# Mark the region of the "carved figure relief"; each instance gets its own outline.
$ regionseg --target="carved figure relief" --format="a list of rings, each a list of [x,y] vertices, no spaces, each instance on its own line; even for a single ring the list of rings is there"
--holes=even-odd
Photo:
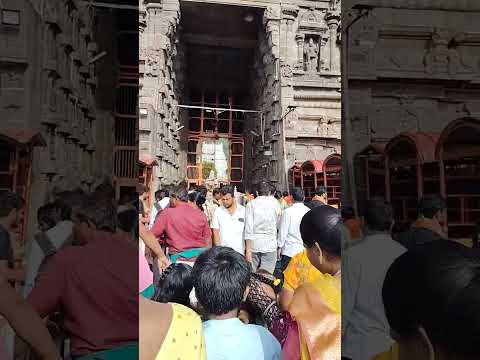
[[[304,50],[304,55],[305,71],[310,72],[317,72],[319,68],[319,47],[318,43],[316,43],[313,37],[310,37],[308,41],[306,43],[305,41]]]
[[[293,67],[288,64],[281,64],[281,68],[280,66],[281,71],[281,75],[282,77],[286,77],[288,78],[293,77]]]
[[[461,38],[462,34],[454,36],[450,31],[443,29],[436,29],[432,37],[432,45],[426,52],[424,59],[425,71],[429,74],[437,74],[448,73],[453,76],[459,73],[468,73],[473,71],[473,67],[468,64],[458,51],[457,47],[458,42]]]

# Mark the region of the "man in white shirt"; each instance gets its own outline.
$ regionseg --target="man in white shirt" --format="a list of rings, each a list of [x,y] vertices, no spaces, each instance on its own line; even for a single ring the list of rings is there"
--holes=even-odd
[[[154,224],[158,214],[163,210],[169,206],[170,199],[168,190],[164,189],[162,189],[155,192],[155,201],[152,207],[150,215],[150,222],[149,224],[150,228],[154,226],[152,225]]]
[[[35,284],[38,273],[45,258],[50,256],[63,247],[71,245],[73,241],[73,222],[71,221],[72,211],[77,209],[80,204],[70,201],[70,206],[61,201],[57,201],[41,208],[39,212],[43,209],[49,213],[46,215],[53,223],[49,226],[43,224],[39,218],[39,227],[41,231],[35,235],[34,241],[29,242],[26,251],[26,278],[23,293],[25,298],[29,295]]]
[[[281,214],[281,208],[279,203],[274,197],[270,196],[271,192],[270,186],[266,183],[260,184],[259,196],[247,204],[245,220],[245,231],[246,257],[248,261],[252,263],[253,271],[262,269],[273,274],[277,260],[277,234],[279,222]]]
[[[342,254],[342,356],[347,359],[356,360],[367,360],[390,349],[394,342],[390,335],[390,328],[386,318],[382,298],[382,287],[388,269],[395,260],[407,250],[392,239],[390,233],[393,222],[392,207],[382,199],[373,199],[368,202],[365,219],[368,227],[365,239],[357,244],[353,245]]]
[[[213,215],[211,226],[213,233],[213,242],[214,246],[222,246],[231,248],[243,255],[245,254],[244,232],[245,220],[245,207],[237,203],[234,192],[234,188],[230,186],[226,186],[219,190],[221,196],[220,200],[222,205],[216,209]]]
[[[281,272],[283,272],[287,267],[291,259],[292,258],[303,251],[304,249],[303,241],[300,232],[300,225],[304,215],[311,210],[304,204],[305,196],[303,190],[299,188],[294,188],[292,192],[293,201],[294,201],[293,205],[285,209],[281,217],[278,241],[278,257],[281,263]]]

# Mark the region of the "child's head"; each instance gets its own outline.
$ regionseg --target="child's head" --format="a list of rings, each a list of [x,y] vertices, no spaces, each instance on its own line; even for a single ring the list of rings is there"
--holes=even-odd
[[[200,304],[207,316],[214,315],[218,316],[226,314],[239,308],[245,296],[246,291],[251,275],[251,267],[244,257],[233,249],[225,247],[215,247],[199,255],[196,261],[193,270],[193,279],[196,295]]]
[[[156,286],[156,292],[152,300],[163,303],[168,303],[168,302],[180,304],[190,307],[189,295],[193,288],[192,269],[190,265],[179,263],[175,264],[171,264],[162,274]]]

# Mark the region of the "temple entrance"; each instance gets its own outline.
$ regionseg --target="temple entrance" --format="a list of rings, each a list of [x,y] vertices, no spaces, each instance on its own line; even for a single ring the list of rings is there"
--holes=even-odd
[[[259,46],[259,40],[263,35],[262,16],[263,10],[249,7],[187,2],[181,2],[180,40],[181,63],[177,71],[182,79],[182,85],[179,108],[180,118],[185,128],[180,134],[187,142],[186,178],[189,186],[204,185],[219,186],[223,184],[243,185],[248,181],[245,177],[246,157],[244,151],[247,138],[252,132],[256,134],[257,125],[260,121],[258,86],[254,86],[262,72],[256,71],[255,66],[264,55]]]

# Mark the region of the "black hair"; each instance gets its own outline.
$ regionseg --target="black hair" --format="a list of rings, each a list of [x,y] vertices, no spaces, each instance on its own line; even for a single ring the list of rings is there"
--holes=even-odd
[[[128,209],[121,211],[117,214],[117,225],[121,230],[125,232],[130,233],[135,232],[138,227],[138,212],[136,209],[132,208],[128,208]]]
[[[283,193],[283,197],[285,197],[289,196],[289,195],[288,191],[284,191]]]
[[[294,201],[297,202],[303,202],[305,199],[305,195],[304,191],[300,188],[294,188],[292,191],[292,196]]]
[[[187,202],[189,200],[187,188],[182,184],[179,185],[174,187],[173,187],[171,191],[170,192],[170,197],[171,197],[183,202]]]
[[[235,194],[234,186],[225,186],[220,189],[220,193],[223,197],[224,196],[228,194],[230,194],[233,198]]]
[[[188,193],[188,201],[192,202],[190,203],[195,203],[200,210],[203,210],[203,205],[206,201],[206,199],[205,195],[201,192],[196,191],[192,191]]]
[[[112,202],[103,198],[99,198],[93,194],[92,195],[86,196],[76,214],[77,219],[82,222],[90,221],[94,224],[97,230],[105,231],[114,233],[116,231],[117,221],[117,216],[116,209]]]
[[[367,206],[365,210],[365,221],[368,226],[369,230],[378,231],[390,231],[393,221],[393,210],[391,204],[387,202],[382,198],[374,198],[367,201]]]
[[[212,195],[214,196],[221,193],[221,189],[216,188],[216,189],[213,190]]]
[[[195,187],[195,191],[200,193],[204,196],[206,197],[208,193],[208,190],[206,186],[202,185]]]
[[[72,214],[72,206],[70,205],[66,202],[60,199],[58,199],[54,201],[52,205],[55,209],[59,210],[60,217],[60,221],[64,221],[71,220]]]
[[[474,257],[472,250],[456,242],[445,240],[440,240],[427,243],[405,253],[395,260],[388,271],[384,283],[382,293],[386,316],[393,331],[399,335],[401,339],[408,339],[417,334],[420,327],[424,328],[435,348],[440,347],[456,358],[479,359],[478,342],[480,338],[480,259]]]
[[[54,212],[55,208],[52,203],[50,203],[40,207],[37,211],[37,221],[39,225],[45,225],[45,230],[48,230],[54,227],[58,223],[58,219],[55,215]]]
[[[327,194],[327,188],[324,186],[317,186],[314,190],[314,195],[317,196],[322,196]]]
[[[332,256],[341,257],[342,239],[343,236],[341,227],[342,223],[341,215],[337,209],[329,206],[321,206],[313,209],[304,215],[300,225],[300,230],[303,241],[306,247],[310,248],[317,243],[322,250]]]
[[[113,186],[111,184],[107,183],[102,183],[95,188],[94,193],[103,197],[106,199],[110,200],[114,200],[116,195],[115,194],[115,190]]]
[[[432,219],[438,212],[444,210],[447,206],[446,200],[439,195],[426,195],[421,199],[419,203],[418,208],[419,215],[428,218]]]
[[[157,190],[154,195],[157,200],[161,198],[167,197],[169,196],[168,191],[169,190],[163,189],[159,189],[161,190]]]
[[[14,210],[21,210],[25,205],[25,201],[21,196],[16,193],[7,191],[0,193],[0,217],[6,217]]]
[[[158,282],[155,287],[156,291],[152,299],[154,301],[162,303],[175,303],[190,307],[190,302],[189,295],[193,288],[192,267],[186,264],[178,263],[170,265],[161,275]]]
[[[261,196],[268,196],[271,192],[271,187],[268,183],[264,182],[263,182],[259,185],[258,190],[258,195]]]
[[[207,315],[223,315],[240,307],[248,284],[251,276],[251,266],[243,256],[231,248],[223,247],[214,247],[201,254],[197,259],[193,268],[193,279],[196,295],[200,304],[205,311]]]
[[[355,217],[355,213],[353,208],[351,207],[342,207],[341,212],[341,214],[342,218],[347,219],[354,219]]]
[[[282,195],[280,191],[275,191],[274,194],[275,199],[280,200],[282,197]]]

